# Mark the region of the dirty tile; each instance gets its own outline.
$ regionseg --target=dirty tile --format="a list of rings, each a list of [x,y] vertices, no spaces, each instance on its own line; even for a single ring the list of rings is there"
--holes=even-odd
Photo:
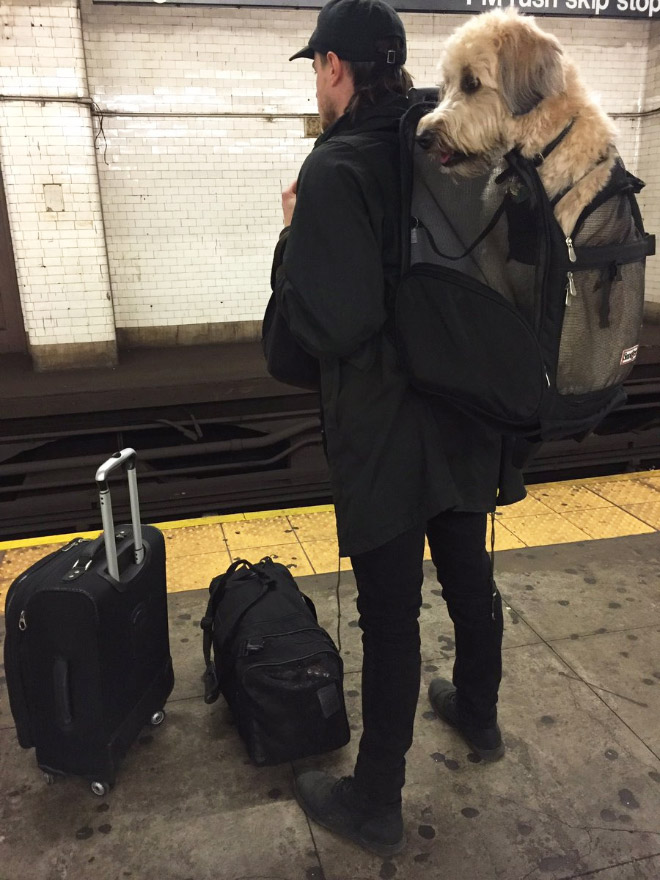
[[[204,692],[202,677],[204,670],[204,662],[202,648],[202,634],[200,622],[206,611],[209,594],[207,589],[170,593],[168,597],[169,639],[175,677],[175,682],[170,701],[191,698],[202,700]]]
[[[529,547],[550,545],[580,541],[589,537],[586,533],[569,522],[557,513],[552,513],[526,517],[513,517],[506,520],[506,528]]]
[[[427,685],[436,672],[424,670],[413,745],[408,755],[403,807],[408,846],[402,854],[386,860],[370,856],[312,824],[312,830],[327,880],[346,880],[346,865],[350,863],[352,878],[400,877],[412,880],[440,877],[444,880],[466,880],[465,866],[469,864],[469,880],[501,878],[569,878],[635,859],[649,859],[657,854],[657,835],[645,831],[656,827],[660,801],[660,786],[651,774],[658,774],[660,764],[584,683],[572,680],[570,670],[543,644],[507,651],[500,705],[500,719],[507,751],[503,760],[489,766],[477,761],[459,735],[433,715],[426,700]],[[350,772],[357,743],[350,745],[349,756],[321,758],[322,767],[334,773]],[[346,699],[353,719],[352,701],[359,702],[359,686],[348,677],[347,691],[357,694]]]
[[[245,558],[254,563],[267,556],[289,568],[294,576],[313,574],[312,568],[301,545],[296,541],[292,543],[254,547],[238,551],[234,550],[231,557],[232,561]]]
[[[166,558],[168,592],[174,592],[207,588],[212,579],[226,570],[232,561],[227,551],[224,547],[215,552],[199,554],[194,556],[178,556]]]
[[[639,480],[622,481],[598,483],[592,483],[589,488],[600,496],[617,505],[624,505],[651,502],[660,503],[660,491]]]
[[[339,557],[338,544],[336,538],[319,541],[304,541],[303,546],[306,554],[314,570],[318,574],[333,572],[337,572],[339,564],[342,571],[347,571],[351,570],[350,558],[346,557],[342,557],[340,562]]]
[[[226,549],[224,535],[220,524],[211,524],[209,525],[190,526],[183,529],[170,529],[163,530],[167,559],[171,558],[215,552]]]
[[[555,512],[562,513],[568,510],[586,509],[602,507],[607,507],[609,502],[586,486],[554,483],[549,485],[536,485],[529,488],[529,494]]]
[[[656,754],[660,753],[660,627],[654,626],[588,637],[578,640],[566,640],[552,643],[555,649],[585,681],[591,685],[599,696]]]
[[[19,548],[6,551],[3,558],[0,562],[0,579],[4,580],[8,579],[12,581],[39,560],[63,546],[65,546],[65,543],[52,543],[54,544],[42,545],[34,547]]]
[[[235,555],[239,551],[255,548],[262,548],[270,545],[297,544],[297,537],[287,518],[283,517],[278,517],[240,521],[223,525],[224,532],[231,554]]]
[[[636,504],[623,503],[621,506],[628,512],[637,518],[641,520],[656,530],[660,530],[660,501],[648,502]]]
[[[646,828],[655,828],[660,801],[660,786],[655,780],[660,764],[583,683],[571,680],[570,670],[543,645],[507,651],[499,714],[507,750],[503,760],[489,766],[477,761],[459,735],[431,713],[425,692],[436,671],[424,671],[413,745],[408,755],[404,815],[408,846],[402,854],[383,861],[355,848],[311,823],[326,880],[346,880],[346,865],[351,863],[351,877],[402,877],[412,880],[441,877],[445,880],[465,880],[465,864],[470,864],[470,880],[532,877],[567,878],[634,859],[647,859],[657,853],[657,835],[644,833]],[[339,756],[323,757],[321,767],[336,774],[350,772],[357,747],[356,741]],[[347,702],[350,720],[358,720],[359,684],[347,675]],[[570,751],[564,747],[570,737]]]
[[[289,515],[287,518],[292,528],[301,542],[328,540],[336,541],[337,537],[336,519],[333,512],[326,512]]]
[[[568,521],[579,528],[593,539],[599,539],[619,537],[629,535],[649,533],[654,532],[653,528],[617,507],[612,507],[573,511],[568,511],[563,515]]]
[[[600,631],[612,631],[660,623],[660,604],[657,586],[660,569],[660,536],[653,534],[528,549],[503,553],[497,559],[496,576],[500,590],[512,608],[541,636],[546,639],[573,638]]]
[[[264,769],[252,766],[222,701],[208,707],[200,700],[170,701],[165,722],[159,729],[145,731],[130,749],[122,765],[115,788],[104,799],[93,796],[84,780],[68,778],[46,787],[34,762],[34,753],[21,750],[10,731],[0,732],[0,800],[4,808],[0,855],[3,876],[12,877],[52,878],[60,876],[100,880],[121,875],[151,880],[182,880],[189,877],[288,877],[291,864],[298,865],[303,877],[318,865],[306,819],[292,799],[290,765]],[[258,838],[259,846],[249,844]]]

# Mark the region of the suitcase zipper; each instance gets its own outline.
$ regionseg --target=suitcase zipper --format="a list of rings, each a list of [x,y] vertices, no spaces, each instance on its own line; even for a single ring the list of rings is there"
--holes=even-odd
[[[11,605],[16,593],[16,587],[22,584],[37,571],[53,559],[58,555],[69,551],[88,539],[79,538],[75,538],[65,546],[44,557],[36,562],[14,581],[8,592],[5,611],[6,618],[8,618]]]

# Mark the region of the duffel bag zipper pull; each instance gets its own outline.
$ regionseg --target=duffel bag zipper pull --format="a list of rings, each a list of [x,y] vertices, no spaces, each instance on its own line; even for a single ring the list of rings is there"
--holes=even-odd
[[[566,294],[565,305],[568,306],[570,305],[570,297],[577,297],[577,290],[574,281],[574,277],[572,272],[568,272],[567,277]]]
[[[22,610],[20,614],[18,624],[19,630],[24,631],[27,629],[27,624],[25,610]]]

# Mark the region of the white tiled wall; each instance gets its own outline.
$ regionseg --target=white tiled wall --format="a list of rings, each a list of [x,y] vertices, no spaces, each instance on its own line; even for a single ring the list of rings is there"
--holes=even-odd
[[[97,171],[93,147],[93,131],[89,107],[74,101],[87,95],[81,27],[75,0],[54,0],[31,6],[11,0],[4,0],[0,9],[2,40],[0,47],[0,94],[12,99],[0,101],[0,160],[5,185],[22,307],[29,345],[83,343],[113,340],[115,336]],[[45,187],[55,187],[55,200],[47,203]],[[46,99],[42,102],[27,99],[36,97]]]
[[[101,159],[101,184],[104,195],[105,219],[118,326],[141,326],[250,320],[261,316],[268,287],[273,244],[279,228],[281,183],[293,181],[310,143],[300,138],[300,119],[275,119],[269,123],[257,118],[129,118],[109,118],[103,125],[108,140],[107,167]]]
[[[660,147],[660,22],[652,22],[650,28],[646,88],[642,110],[657,112],[642,119],[641,128],[641,144],[638,174],[647,184],[640,196],[640,201],[647,230],[657,234],[660,242],[660,165],[659,161]],[[646,278],[646,295],[649,300],[660,304],[660,255],[648,260]]]
[[[82,0],[83,53],[75,0],[45,0],[38,7],[14,0],[3,0],[1,21],[12,20],[2,45],[2,92],[25,95],[85,96],[88,82],[92,99],[104,111],[102,136],[95,118],[96,152],[116,326],[141,327],[260,319],[266,301],[272,248],[280,227],[280,189],[293,178],[313,142],[303,137],[302,115],[316,111],[310,61],[287,62],[289,55],[304,45],[314,26],[317,11],[204,7],[92,5],[91,0]],[[557,35],[608,112],[634,115],[660,95],[660,24],[650,22],[543,18],[540,24]],[[466,17],[409,13],[404,17],[409,39],[409,68],[419,85],[434,84],[441,42]],[[646,177],[645,212],[649,220],[660,211],[660,180],[654,181],[651,155],[659,133],[655,119],[619,118],[619,148],[630,168]],[[93,302],[107,294],[95,176],[85,164],[92,231],[77,228],[80,257],[98,260],[100,283],[93,273],[82,273],[85,295]],[[0,104],[0,141],[4,169],[18,161],[19,141],[27,129],[19,114],[54,113],[36,105]],[[17,259],[23,261],[26,247],[40,248],[41,218],[19,212],[17,182],[7,179]],[[45,289],[37,273],[28,275],[26,262],[21,263],[24,311],[33,322]],[[58,105],[60,118],[70,120],[74,110],[83,136],[85,108]],[[59,314],[55,320],[64,340],[75,325]],[[61,168],[62,149],[55,139],[47,154]],[[660,286],[653,279],[648,294],[660,302]],[[112,317],[108,299],[99,328]],[[41,168],[33,156],[25,175]],[[61,224],[63,214],[42,222]],[[81,175],[84,162],[72,163]],[[84,189],[82,176],[74,184]]]

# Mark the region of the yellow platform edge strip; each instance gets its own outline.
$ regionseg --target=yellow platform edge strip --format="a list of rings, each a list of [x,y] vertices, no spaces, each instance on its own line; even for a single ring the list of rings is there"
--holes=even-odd
[[[320,505],[316,506],[301,507],[224,515],[213,515],[195,518],[153,523],[157,528],[170,530],[246,520],[266,519],[284,516],[329,512],[334,510],[334,505]],[[97,538],[101,530],[94,531],[70,533],[5,541],[0,541],[0,551],[26,548],[58,543],[65,543],[77,537],[88,538]],[[582,486],[597,483],[628,481],[643,478],[651,474],[658,475],[657,469],[639,472],[577,479],[540,484],[533,484],[528,488]]]
[[[252,512],[243,514],[217,515],[171,521],[152,523],[161,530],[170,530],[215,524],[249,520],[271,518],[289,515],[295,515],[326,512],[333,512],[333,505],[314,506]],[[0,541],[0,551],[27,548],[53,544],[65,543],[78,537],[94,539],[100,535],[101,530],[79,532],[4,541]]]

